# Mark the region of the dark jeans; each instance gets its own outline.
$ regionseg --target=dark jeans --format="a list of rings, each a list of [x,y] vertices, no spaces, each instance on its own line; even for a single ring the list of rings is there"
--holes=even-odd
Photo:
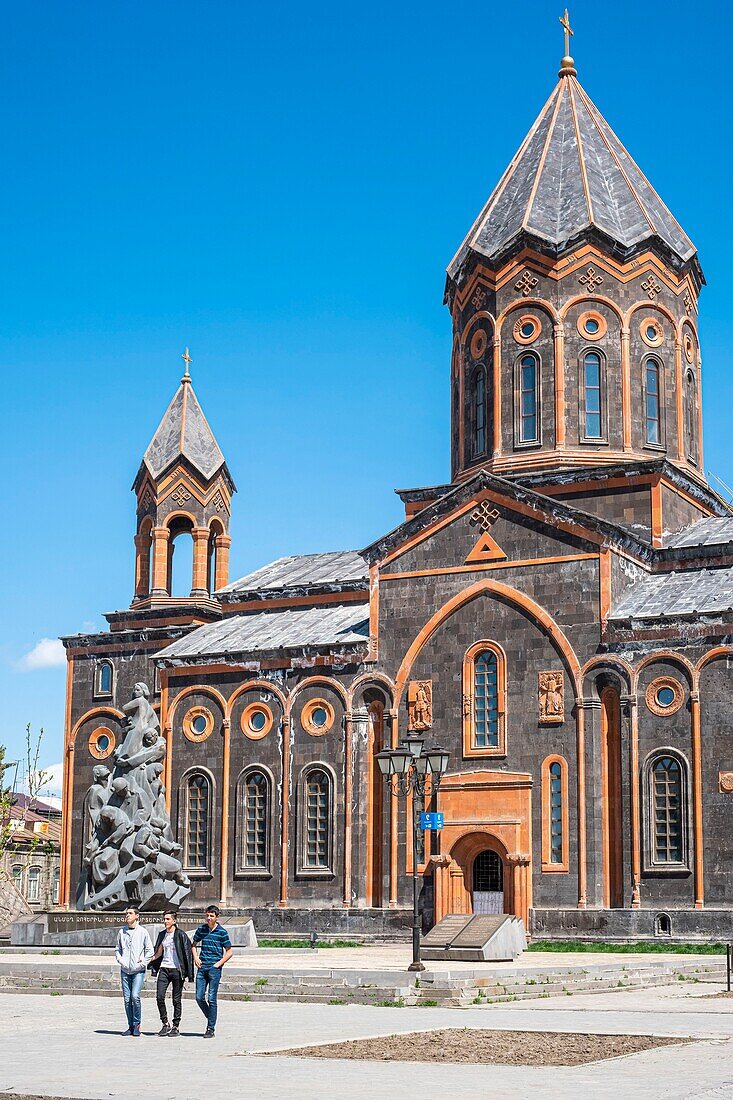
[[[167,1024],[168,1020],[165,999],[169,984],[172,984],[173,1012],[173,1026],[178,1027],[181,1021],[182,1005],[183,976],[178,968],[165,968],[161,967],[158,973],[156,991],[157,1004],[162,1024]]]
[[[145,979],[145,970],[132,974],[121,972],[121,984],[129,1028],[139,1027],[141,1022],[141,1002],[140,997]]]
[[[214,1030],[217,1019],[217,996],[221,975],[221,968],[212,967],[205,969],[199,969],[196,978],[196,1001],[207,1020],[208,1028]],[[208,1003],[206,998],[208,988]]]

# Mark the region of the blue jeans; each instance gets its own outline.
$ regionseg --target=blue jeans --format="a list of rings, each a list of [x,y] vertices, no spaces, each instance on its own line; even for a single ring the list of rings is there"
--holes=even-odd
[[[131,974],[121,972],[121,984],[129,1028],[139,1027],[141,1022],[141,993],[145,979],[145,970]]]
[[[212,967],[204,969],[199,968],[196,978],[196,1000],[199,1007],[207,1019],[208,1028],[214,1030],[217,1020],[217,996],[221,975],[221,968]],[[208,987],[208,1003],[206,997]]]

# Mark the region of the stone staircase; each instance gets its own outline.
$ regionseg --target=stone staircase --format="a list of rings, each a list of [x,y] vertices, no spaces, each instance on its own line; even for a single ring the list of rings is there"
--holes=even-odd
[[[487,963],[468,972],[429,970],[417,975],[405,972],[334,969],[271,969],[264,965],[259,971],[228,968],[219,998],[255,1001],[290,1001],[335,1004],[365,1004],[400,1007],[408,1005],[469,1007],[522,999],[613,991],[665,985],[678,981],[719,983],[725,980],[725,960],[715,956],[705,960],[676,961],[622,962],[618,958],[602,964],[532,967],[519,964],[498,970]],[[74,965],[73,956],[67,960],[52,964],[20,962],[0,958],[0,992],[39,993],[49,995],[119,995],[119,971],[105,962]],[[148,977],[144,996],[154,995],[154,982]],[[194,990],[188,985],[185,995],[192,998]]]

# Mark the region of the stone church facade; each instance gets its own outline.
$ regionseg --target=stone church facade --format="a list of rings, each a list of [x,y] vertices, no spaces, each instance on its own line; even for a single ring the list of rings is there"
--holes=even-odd
[[[165,774],[172,821],[193,887],[188,905],[216,899],[228,907],[281,915],[294,929],[329,928],[345,912],[354,928],[385,928],[410,906],[412,808],[389,795],[374,754],[398,743],[412,724],[451,753],[448,774],[430,804],[444,813],[445,828],[418,846],[425,926],[449,912],[502,910],[520,915],[535,935],[721,935],[733,915],[733,515],[704,477],[697,305],[704,279],[695,248],[581,87],[566,56],[556,88],[448,268],[445,299],[452,318],[450,484],[401,490],[405,522],[364,549],[280,559],[230,584],[228,526],[235,484],[186,373],[143,459],[137,477],[136,588],[130,608],[107,615],[109,631],[64,638],[68,659],[61,901],[73,908],[87,826],[84,800],[95,764],[108,758],[123,736],[122,704],[138,680],[149,683],[167,746]],[[170,595],[174,552],[187,540],[193,545],[190,595]]]

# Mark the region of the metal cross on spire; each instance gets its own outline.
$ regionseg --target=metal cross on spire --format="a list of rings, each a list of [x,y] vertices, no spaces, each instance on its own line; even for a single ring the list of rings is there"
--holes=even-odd
[[[182,381],[190,381],[190,377],[189,366],[193,360],[189,353],[189,349],[187,346],[185,350],[181,357],[185,362],[185,373]]]
[[[570,26],[568,11],[566,7],[564,14],[559,20],[565,31],[565,55],[570,55],[570,36],[574,36],[574,33]]]
[[[563,15],[559,20],[564,30],[565,42],[565,53],[561,63],[560,76],[569,75],[576,75],[573,58],[570,55],[570,37],[575,34],[570,25],[568,10],[566,7]]]

